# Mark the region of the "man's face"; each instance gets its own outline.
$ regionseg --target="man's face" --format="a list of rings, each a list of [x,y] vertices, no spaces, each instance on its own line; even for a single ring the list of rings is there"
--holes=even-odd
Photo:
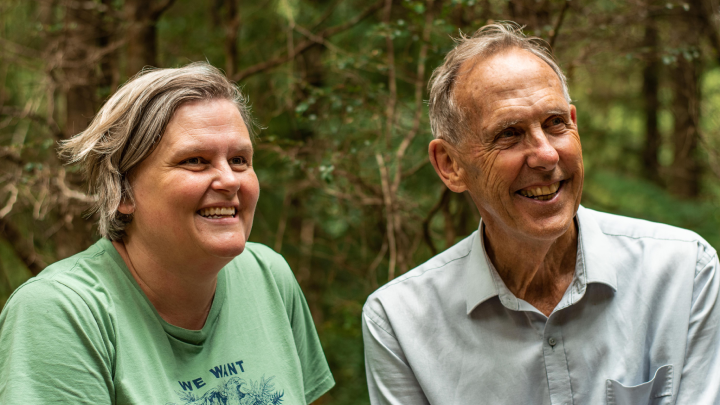
[[[491,57],[477,64],[471,60],[461,68],[462,76],[455,88],[456,101],[463,110],[470,130],[455,150],[460,170],[460,180],[469,192],[478,208],[489,233],[500,233],[517,240],[555,240],[570,227],[580,202],[583,182],[583,165],[580,139],[577,128],[575,107],[568,104],[563,95],[561,83],[554,71],[540,59],[527,51],[515,49]]]

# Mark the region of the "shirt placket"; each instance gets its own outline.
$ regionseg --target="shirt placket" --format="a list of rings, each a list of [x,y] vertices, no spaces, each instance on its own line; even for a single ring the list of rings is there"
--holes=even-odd
[[[543,352],[549,392],[552,405],[568,405],[573,404],[571,387],[568,363],[564,346],[564,340],[561,328],[554,321],[552,313],[546,324],[543,336]]]

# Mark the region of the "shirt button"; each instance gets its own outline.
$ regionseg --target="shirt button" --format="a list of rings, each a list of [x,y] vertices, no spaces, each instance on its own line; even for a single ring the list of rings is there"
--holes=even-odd
[[[548,340],[549,345],[551,346],[555,346],[556,344],[556,340],[552,337],[551,336]]]

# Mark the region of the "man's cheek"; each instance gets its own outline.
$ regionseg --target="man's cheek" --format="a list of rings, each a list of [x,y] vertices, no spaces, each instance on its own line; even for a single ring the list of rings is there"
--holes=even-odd
[[[503,161],[499,159],[500,155],[500,151],[490,151],[485,157],[479,170],[480,175],[483,179],[483,183],[487,191],[491,195],[496,196],[505,193],[501,188],[505,185],[502,174],[504,174],[504,170],[501,170],[500,165]]]

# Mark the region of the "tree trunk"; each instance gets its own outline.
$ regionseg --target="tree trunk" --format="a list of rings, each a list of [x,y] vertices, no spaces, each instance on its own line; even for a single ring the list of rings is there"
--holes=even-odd
[[[124,9],[124,14],[128,24],[126,35],[127,47],[127,54],[126,75],[129,77],[136,75],[144,66],[157,66],[157,23],[162,14],[171,6],[174,0],[163,0],[159,1],[147,0],[125,0]]]
[[[679,196],[688,198],[697,197],[700,193],[701,167],[698,154],[700,103],[701,98],[699,80],[701,69],[699,58],[699,34],[697,27],[701,25],[701,21],[698,16],[700,10],[696,7],[692,7],[688,10],[676,15],[675,28],[676,35],[683,40],[679,47],[680,52],[677,58],[677,62],[673,67],[671,78],[673,85],[674,98],[672,111],[674,116],[674,130],[673,134],[674,158],[671,169],[671,192]]]
[[[508,0],[508,13],[513,21],[517,22],[518,24],[526,26],[525,31],[527,35],[542,36],[543,30],[547,27],[551,27],[552,21],[550,2],[547,0]]]
[[[228,77],[232,77],[237,69],[238,65],[238,51],[237,46],[240,23],[240,17],[236,0],[225,0],[223,17],[224,39],[225,63],[225,72]]]
[[[63,134],[67,138],[85,129],[94,115],[97,102],[95,91],[95,65],[92,60],[91,50],[96,49],[96,43],[101,35],[96,28],[97,16],[95,10],[85,7],[83,2],[65,2],[64,7],[66,11],[65,16],[66,37],[62,48],[63,74],[62,83],[66,101],[66,114]]]
[[[674,160],[672,166],[672,192],[682,197],[692,198],[698,196],[700,192],[701,167],[698,160],[697,151],[699,136],[698,132],[700,92],[698,80],[699,76],[699,67],[696,60],[689,61],[681,56],[673,71],[674,97],[673,103],[674,125],[673,141],[674,147]]]
[[[661,66],[658,56],[658,32],[656,24],[652,17],[648,17],[645,28],[644,46],[647,50],[645,65],[643,72],[643,94],[646,129],[645,138],[645,143],[642,156],[643,160],[643,171],[646,178],[656,183],[660,182],[659,166],[658,155],[661,143],[661,137],[658,125],[658,117],[659,101],[658,97],[659,85],[659,77]]]

